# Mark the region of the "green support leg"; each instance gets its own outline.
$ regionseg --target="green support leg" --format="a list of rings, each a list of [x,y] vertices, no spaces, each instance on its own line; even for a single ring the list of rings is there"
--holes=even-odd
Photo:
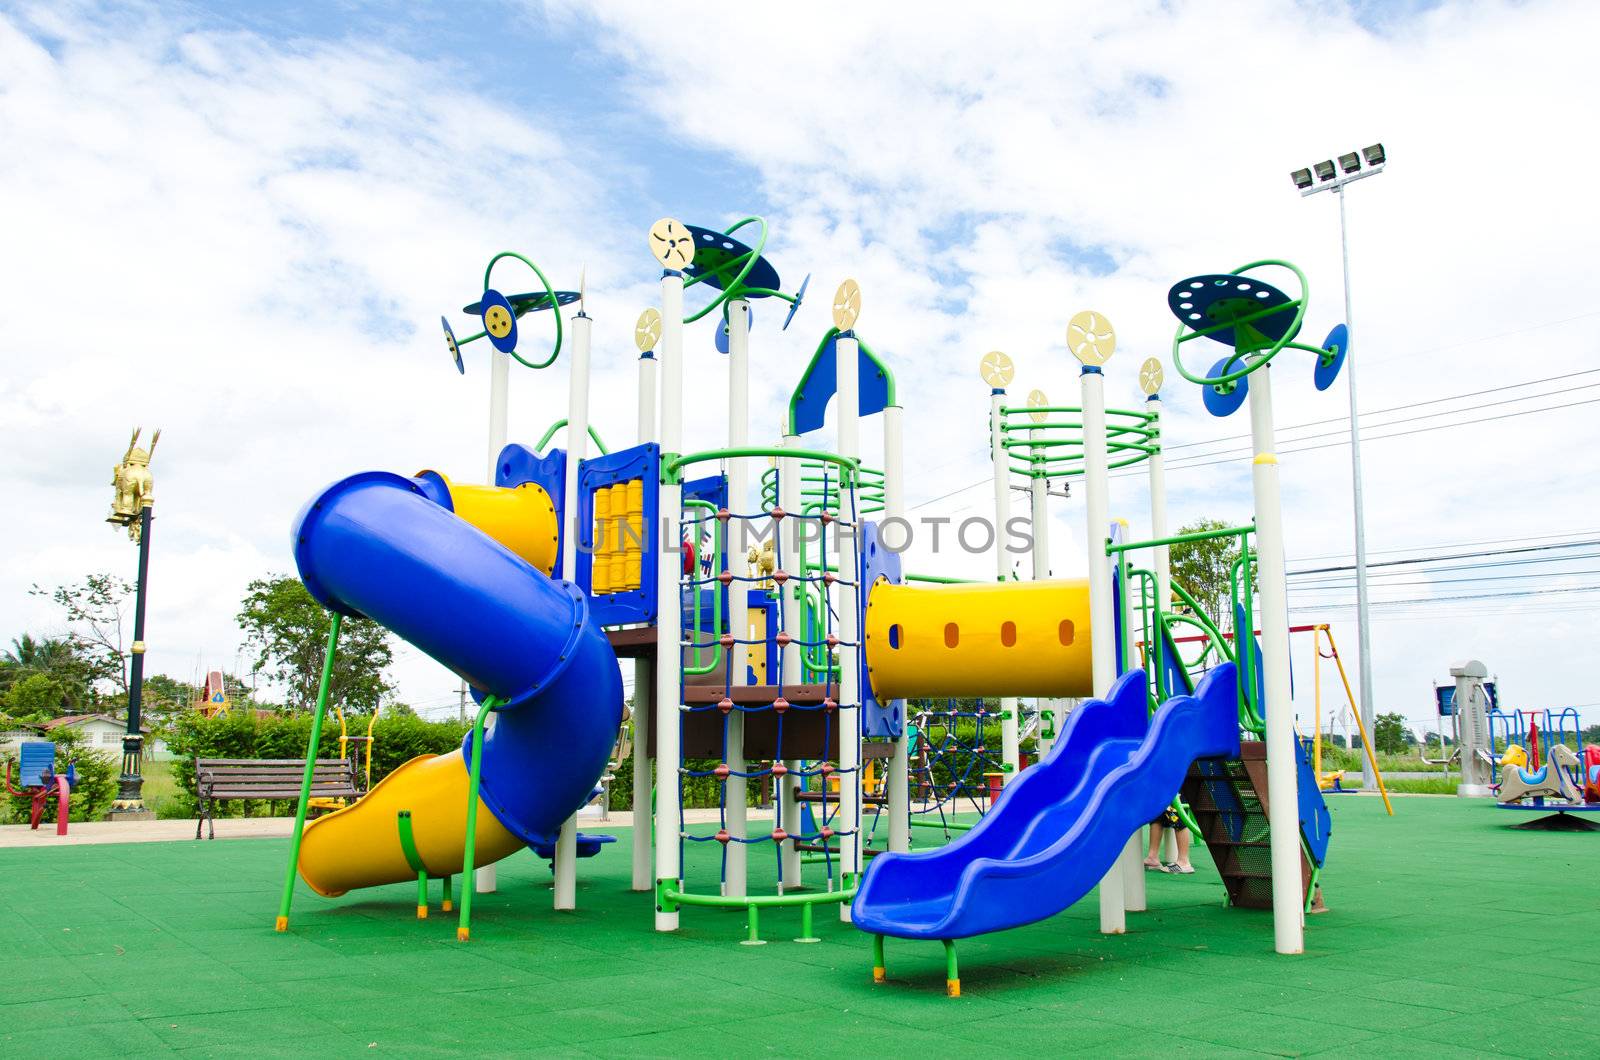
[[[955,943],[955,939],[943,940],[945,950],[947,973],[947,997],[960,997],[961,991]]]
[[[875,984],[881,984],[887,982],[885,955],[885,941],[883,935],[873,935],[873,980]]]
[[[441,907],[442,911],[448,913],[453,911],[452,892],[452,877],[447,874],[442,879],[442,894],[443,894]]]
[[[331,618],[324,664],[320,680],[318,694],[292,836],[287,870],[275,930],[281,933],[287,931],[300,849],[319,750],[322,724],[325,716],[338,637],[342,616],[335,612]]]
[[[417,920],[428,919],[428,896],[427,892],[428,876],[427,871],[420,871],[418,877]]]
[[[493,697],[486,697],[475,719],[472,735],[472,750],[469,773],[469,789],[462,878],[460,919],[457,931],[457,941],[465,942],[470,940],[470,912],[474,888],[475,848],[477,812],[481,782],[481,761],[485,719],[500,702]]]
[[[759,937],[759,907],[751,905],[747,907],[747,919],[748,935],[746,939],[741,941],[741,945],[764,945],[766,941]]]
[[[801,905],[801,937],[794,939],[798,943],[820,943],[820,938],[815,936],[813,925],[813,903],[808,902]]]

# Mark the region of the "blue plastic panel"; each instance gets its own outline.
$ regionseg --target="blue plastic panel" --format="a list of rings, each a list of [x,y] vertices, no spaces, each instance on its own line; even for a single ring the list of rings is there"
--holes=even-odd
[[[580,529],[576,563],[576,582],[591,598],[593,612],[602,625],[656,622],[658,606],[657,568],[660,545],[659,487],[660,483],[660,450],[658,445],[646,444],[592,459],[579,461],[577,525]],[[593,594],[594,491],[633,479],[643,479],[641,584],[638,589],[597,595]]]
[[[1297,791],[1300,830],[1311,859],[1319,867],[1324,865],[1331,834],[1331,817],[1315,773],[1306,740],[1296,739],[1297,761]]]
[[[836,370],[837,336],[827,343],[813,361],[794,398],[794,429],[796,434],[804,434],[824,427],[827,407],[836,393]],[[881,412],[888,404],[888,380],[885,372],[862,351],[858,360],[859,386],[859,414],[865,416]]]
[[[566,531],[565,504],[565,485],[566,451],[556,448],[541,456],[528,447],[513,442],[502,450],[496,466],[495,484],[504,487],[515,487],[531,481],[543,488],[549,496],[555,509],[558,522],[557,555],[552,577],[563,577],[564,536]]]
[[[905,713],[905,701],[901,699],[881,701],[873,694],[868,665],[869,659],[867,650],[858,653],[860,675],[862,734],[868,737],[898,738],[903,730]],[[882,545],[879,524],[863,520],[860,583],[866,590],[865,601],[870,606],[870,590],[880,578],[891,584],[900,584],[903,580],[901,555]],[[864,607],[858,618],[857,629],[866,630]]]

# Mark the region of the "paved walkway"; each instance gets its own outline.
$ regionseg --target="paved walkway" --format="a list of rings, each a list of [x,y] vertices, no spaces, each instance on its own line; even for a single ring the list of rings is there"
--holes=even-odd
[[[195,833],[194,819],[136,822],[77,822],[69,824],[69,835],[57,837],[53,823],[44,822],[36,832],[24,824],[0,826],[0,848],[96,845],[100,844],[192,841]],[[256,818],[219,818],[216,822],[217,839],[288,837],[292,832],[293,817],[260,817]],[[580,828],[589,829],[632,826],[632,813],[626,810],[614,810],[606,821],[585,815],[580,818]],[[718,820],[716,809],[692,809],[685,812],[688,823],[701,824]],[[751,820],[771,819],[771,811],[751,810]]]

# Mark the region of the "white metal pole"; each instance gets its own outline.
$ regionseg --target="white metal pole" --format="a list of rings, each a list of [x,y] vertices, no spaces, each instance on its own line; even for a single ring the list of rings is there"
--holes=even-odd
[[[1148,466],[1152,537],[1158,539],[1168,536],[1164,466],[1163,442],[1160,436],[1162,406],[1158,392],[1147,397],[1147,409],[1155,418],[1151,423],[1156,432],[1156,451],[1148,457]],[[1158,612],[1170,609],[1171,602],[1170,546],[1163,545],[1155,547],[1153,560],[1155,579],[1156,608]],[[1165,863],[1175,862],[1177,855],[1176,835],[1172,829],[1165,829],[1159,857]],[[1158,619],[1157,629],[1150,631],[1149,635],[1152,639],[1160,636]],[[1153,642],[1149,649],[1151,659],[1155,658],[1155,647]]]
[[[581,308],[571,321],[571,355],[569,378],[566,479],[564,493],[563,578],[576,580],[578,543],[583,531],[578,522],[579,501],[578,464],[587,456],[589,412],[589,376],[592,321]],[[554,909],[565,910],[575,909],[577,821],[574,815],[562,824],[558,837],[554,862]]]
[[[906,528],[900,524],[906,517],[903,440],[903,409],[897,405],[887,405],[883,411],[884,491],[883,547],[898,551],[906,546]],[[910,849],[909,804],[909,719],[902,715],[901,735],[894,740],[893,753],[888,765],[886,811],[889,816],[888,849],[901,853]],[[863,592],[870,592],[871,586],[863,586]]]
[[[839,522],[835,523],[839,580],[839,677],[838,726],[840,750],[839,814],[841,885],[847,887],[861,873],[861,810],[862,776],[860,755],[858,622],[859,538],[859,515],[855,475],[841,479]],[[838,455],[851,459],[860,456],[859,423],[859,344],[852,331],[842,332],[836,340],[836,388],[838,403]],[[850,909],[848,903],[840,903],[840,920],[849,923]],[[857,524],[847,531],[844,522]]]
[[[802,460],[782,457],[779,462],[779,502],[788,517],[779,524],[776,549],[779,568],[798,576],[800,539],[808,524],[797,518],[802,506]],[[800,638],[800,599],[805,583],[795,578],[778,587],[782,628],[792,640],[780,649],[784,684],[798,684],[801,680],[801,648],[795,641]],[[780,827],[789,835],[801,835],[799,805],[795,797],[798,786],[797,774],[801,764],[798,759],[785,760],[786,772],[778,785],[778,819]],[[780,858],[780,871],[783,887],[798,887],[802,881],[802,859],[794,839],[783,843]],[[784,448],[800,448],[799,436],[786,434],[783,440]]]
[[[739,774],[746,771],[744,748],[745,714],[735,709],[727,719],[727,752],[730,774],[726,783],[726,821],[731,840],[726,846],[725,895],[742,898],[747,892],[747,845],[738,841],[748,836],[748,780]],[[749,394],[749,350],[750,306],[747,300],[737,299],[728,302],[728,447],[739,448],[748,446]],[[727,460],[728,506],[734,516],[747,510],[748,458],[736,457]],[[749,638],[747,582],[735,581],[729,584],[728,629],[734,639]],[[726,526],[729,571],[741,575],[745,561],[745,534],[735,531],[749,525],[745,522],[731,517]],[[747,682],[748,646],[736,642],[728,651],[731,680],[736,686]]]
[[[1035,581],[1049,578],[1050,562],[1050,532],[1048,508],[1048,478],[1043,477],[1044,464],[1035,468],[1040,473],[1030,479],[1030,516],[1032,540],[1032,576]],[[1042,698],[1037,701],[1038,718],[1037,754],[1040,759],[1049,751],[1054,740],[1045,734],[1060,725],[1059,700]],[[1038,428],[1032,428],[1029,433],[1030,441],[1036,444],[1043,440],[1043,432]],[[1006,529],[1003,524],[995,528],[998,535],[1006,535]]]
[[[680,886],[681,880],[680,841],[683,823],[679,778],[681,767],[679,718],[681,703],[681,552],[679,547],[682,495],[681,483],[660,486],[657,586],[658,597],[655,717],[657,760],[655,857],[657,885]],[[679,453],[682,445],[683,381],[682,347],[683,277],[679,271],[665,270],[661,281],[662,333],[659,345],[661,397],[660,434],[663,453]],[[658,931],[675,931],[680,923],[678,911],[663,912],[658,905],[654,924]]]
[[[1347,352],[1344,369],[1349,395],[1357,608],[1358,659],[1361,721],[1368,735],[1374,732],[1372,667],[1363,484],[1355,356]],[[1339,210],[1346,327],[1348,336],[1354,336],[1345,197],[1345,190],[1342,186],[1335,189]],[[1369,756],[1362,755],[1363,788],[1374,791],[1378,783]]]
[[[1084,365],[1080,373],[1089,585],[1093,692],[1096,698],[1107,696],[1116,674],[1113,599],[1110,568],[1105,548],[1110,522],[1109,511],[1108,459],[1103,374],[1098,366]],[[1123,857],[1119,856],[1098,887],[1101,932],[1123,934],[1126,929],[1126,909],[1122,867]]]
[[[994,552],[997,581],[1004,583],[1011,572],[1007,549],[1005,529],[1010,517],[1009,457],[1004,445],[1005,436],[1002,409],[1007,395],[1003,387],[992,387],[990,416],[994,509]],[[1009,784],[1014,780],[1019,768],[1018,701],[1014,696],[1000,699],[1000,708],[1003,713],[1001,728],[1003,771],[1002,784]]]
[[[489,357],[491,361],[487,484],[493,485],[496,480],[500,454],[508,442],[508,400],[510,365],[510,355],[494,349]],[[497,868],[494,864],[475,868],[473,884],[477,893],[494,893],[497,887]],[[485,739],[495,724],[497,715],[491,711],[485,723]]]
[[[1261,602],[1261,628],[1265,700],[1270,847],[1275,944],[1278,953],[1303,953],[1303,911],[1294,724],[1291,706],[1288,621],[1279,473],[1274,438],[1270,365],[1251,373],[1249,395],[1253,450],[1253,475],[1258,563],[1257,589]]]
[[[648,753],[648,732],[651,727],[650,711],[654,678],[652,659],[642,655],[635,662],[632,822],[633,891],[648,891],[652,888],[653,866],[652,759]],[[638,425],[637,438],[639,445],[656,441],[656,361],[652,350],[642,353],[639,362]]]

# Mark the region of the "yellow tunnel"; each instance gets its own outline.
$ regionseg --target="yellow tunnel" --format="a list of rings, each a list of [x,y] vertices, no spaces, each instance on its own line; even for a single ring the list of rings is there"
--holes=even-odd
[[[431,499],[500,543],[546,575],[553,571],[557,557],[558,529],[554,505],[548,492],[539,485],[529,482],[513,488],[455,483],[438,471],[422,470],[413,479]]]
[[[866,611],[865,653],[873,694],[880,700],[936,696],[1012,696],[1075,697],[1092,695],[1088,581],[1047,581],[923,586],[880,583],[871,588]]]

